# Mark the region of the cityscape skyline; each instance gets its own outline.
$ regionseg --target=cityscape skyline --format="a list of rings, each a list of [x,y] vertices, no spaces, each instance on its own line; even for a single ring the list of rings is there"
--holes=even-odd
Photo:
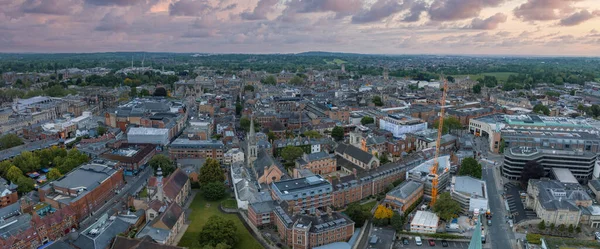
[[[251,0],[247,1],[219,0],[19,0],[15,1],[0,1],[0,31],[4,34],[0,39],[0,52],[37,52],[41,53],[135,51],[160,52],[223,53],[294,53],[310,51],[328,51],[369,54],[433,54],[565,56],[593,56],[600,53],[600,28],[600,2],[592,0],[350,0]]]

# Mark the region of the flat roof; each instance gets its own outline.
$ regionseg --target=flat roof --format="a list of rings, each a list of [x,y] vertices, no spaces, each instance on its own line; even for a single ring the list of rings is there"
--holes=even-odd
[[[486,187],[485,181],[479,180],[469,176],[456,176],[453,180],[454,187],[454,191],[468,194],[472,196],[474,195],[488,199],[487,198],[487,193],[484,192]]]
[[[319,186],[324,186],[328,185],[331,186],[331,184],[319,175],[309,176],[309,177],[293,179],[276,182],[272,183],[281,193],[300,191],[305,189],[314,187]]]
[[[569,169],[563,168],[559,168],[553,167],[551,170],[552,174],[556,177],[557,180],[563,183],[578,183],[577,179],[575,178]]]
[[[417,225],[418,226],[433,227],[437,227],[438,226],[439,218],[436,214],[431,212],[425,211],[419,211],[421,210],[417,211],[411,223],[411,226]]]
[[[128,137],[130,135],[161,135],[168,134],[169,129],[165,128],[156,128],[138,127],[130,127],[127,133]]]

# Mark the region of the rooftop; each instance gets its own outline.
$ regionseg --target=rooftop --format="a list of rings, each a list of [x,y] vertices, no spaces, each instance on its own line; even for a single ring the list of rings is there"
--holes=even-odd
[[[411,222],[411,226],[415,225],[419,226],[432,227],[437,227],[439,221],[439,217],[434,213],[431,212],[418,210],[415,215],[412,221]]]
[[[424,184],[409,180],[404,182],[398,186],[388,193],[386,194],[388,195],[396,197],[403,199],[407,198],[416,191],[420,187]]]
[[[274,189],[281,193],[286,194],[305,191],[306,190],[319,187],[328,187],[331,191],[331,184],[319,175],[309,176],[309,177],[293,179],[276,182],[272,183]]]
[[[457,176],[453,178],[453,187],[454,191],[463,193],[472,196],[476,196],[480,197],[487,198],[486,185],[485,181],[480,180],[469,176]]]
[[[87,164],[79,167],[57,180],[43,186],[41,188],[45,190],[50,190],[51,187],[59,187],[78,191],[77,196],[65,195],[55,192],[48,195],[48,197],[62,202],[67,203],[78,199],[85,195],[100,185],[104,181],[117,172],[118,171],[105,165],[97,164]]]
[[[133,135],[163,135],[168,133],[169,131],[169,129],[165,128],[156,128],[138,127],[130,127],[127,133],[128,136]]]
[[[171,143],[171,147],[178,148],[217,148],[223,149],[224,145],[222,141],[218,140],[192,140],[185,138],[177,138]]]

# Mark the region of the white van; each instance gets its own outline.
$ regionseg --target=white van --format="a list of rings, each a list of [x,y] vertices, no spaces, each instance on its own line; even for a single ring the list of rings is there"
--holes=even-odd
[[[415,238],[416,245],[421,246],[422,245],[422,241],[420,237],[418,236],[416,237]]]

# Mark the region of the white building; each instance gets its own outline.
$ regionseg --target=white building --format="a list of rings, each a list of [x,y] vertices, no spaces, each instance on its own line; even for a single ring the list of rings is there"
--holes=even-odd
[[[128,143],[145,143],[152,144],[165,145],[169,144],[169,129],[163,128],[154,128],[136,127],[132,127],[127,131],[127,135]]]
[[[453,199],[457,201],[461,206],[463,213],[470,213],[477,209],[484,212],[489,209],[488,205],[488,201],[487,188],[485,181],[480,180],[469,176],[456,176],[452,178],[450,193]]]
[[[399,138],[403,138],[406,133],[413,133],[427,129],[427,123],[422,121],[421,119],[414,118],[409,116],[399,115],[390,115],[384,118],[379,121],[379,128],[388,131],[392,133],[394,137]]]
[[[242,151],[238,148],[232,148],[224,154],[224,164],[229,165],[231,165],[238,162],[243,163],[244,161],[244,152]]]
[[[411,232],[431,234],[435,233],[438,227],[438,223],[440,218],[434,213],[426,211],[422,211],[418,210],[410,224],[410,230]]]

